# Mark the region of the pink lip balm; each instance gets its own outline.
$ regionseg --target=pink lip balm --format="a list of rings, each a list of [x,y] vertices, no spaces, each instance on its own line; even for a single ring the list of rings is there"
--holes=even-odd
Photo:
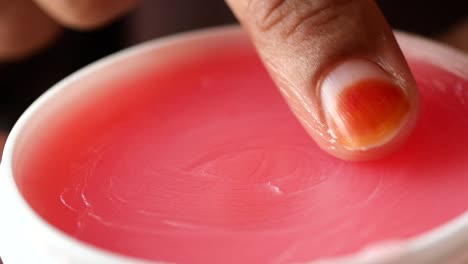
[[[468,82],[466,76],[419,56],[406,53],[421,94],[421,109],[419,122],[407,144],[395,154],[379,161],[360,163],[342,161],[328,155],[317,147],[290,112],[244,35],[231,33],[220,49],[213,43],[203,43],[192,52],[185,51],[166,60],[164,50],[148,54],[143,67],[134,67],[125,75],[125,65],[116,63],[116,80],[85,86],[94,87],[81,92],[75,91],[73,101],[52,104],[50,111],[32,125],[36,130],[28,132],[27,149],[19,157],[14,170],[18,189],[32,209],[42,218],[65,234],[101,249],[141,259],[175,263],[300,263],[352,254],[370,245],[413,238],[426,233],[462,215],[468,208]],[[191,50],[191,46],[176,44],[176,48]],[[76,80],[72,86],[81,86]]]

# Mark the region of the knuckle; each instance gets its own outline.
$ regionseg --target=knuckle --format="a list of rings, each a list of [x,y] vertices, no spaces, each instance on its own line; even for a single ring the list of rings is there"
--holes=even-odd
[[[249,13],[255,18],[258,28],[262,31],[270,31],[270,29],[274,28],[278,25],[282,23],[286,18],[287,14],[285,6],[288,0],[276,0],[256,1],[254,0],[249,3],[256,3],[249,5]]]
[[[363,0],[271,0],[259,1],[251,0],[254,2],[259,2],[250,5],[249,11],[250,15],[256,17],[256,24],[259,30],[263,32],[278,34],[285,38],[298,37],[303,38],[322,32],[345,16],[353,6],[359,6],[358,1],[365,1]]]

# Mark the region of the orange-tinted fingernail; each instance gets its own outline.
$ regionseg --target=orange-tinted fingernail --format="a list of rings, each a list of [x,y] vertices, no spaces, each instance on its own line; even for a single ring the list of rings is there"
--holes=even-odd
[[[330,133],[340,145],[351,150],[365,150],[383,145],[395,137],[406,122],[410,111],[410,102],[403,89],[395,85],[384,71],[373,62],[362,60],[352,60],[339,65],[322,81],[321,94],[322,104],[329,128]]]

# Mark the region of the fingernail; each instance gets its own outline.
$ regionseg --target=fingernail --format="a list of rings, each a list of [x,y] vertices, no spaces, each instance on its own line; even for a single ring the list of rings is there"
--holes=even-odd
[[[329,127],[329,132],[337,143],[350,150],[366,150],[384,145],[397,135],[406,122],[410,111],[410,102],[404,90],[400,87],[394,84],[388,74],[376,64],[366,60],[354,59],[340,64],[328,74],[321,84],[321,97],[324,114]]]

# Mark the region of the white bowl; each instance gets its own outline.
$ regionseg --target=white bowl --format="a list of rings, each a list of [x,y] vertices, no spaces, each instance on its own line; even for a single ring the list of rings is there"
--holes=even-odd
[[[42,96],[25,112],[11,131],[4,150],[0,178],[0,254],[5,264],[52,264],[56,263],[79,264],[124,264],[153,263],[120,255],[94,247],[71,237],[49,224],[35,213],[22,196],[16,184],[15,167],[23,151],[27,149],[27,144],[36,138],[38,133],[67,117],[58,111],[53,110],[64,105],[78,107],[86,100],[101,98],[112,92],[112,85],[104,85],[148,68],[160,67],[178,57],[185,57],[236,43],[249,43],[245,35],[236,25],[193,32],[148,42],[117,53],[92,64],[73,74],[53,87]],[[452,221],[417,237],[395,243],[386,243],[367,248],[350,256],[344,256],[337,259],[321,260],[313,263],[380,264],[432,264],[445,264],[468,263],[468,212]],[[398,33],[397,38],[407,57],[428,61],[464,78],[468,79],[468,56],[447,47],[413,36]]]

